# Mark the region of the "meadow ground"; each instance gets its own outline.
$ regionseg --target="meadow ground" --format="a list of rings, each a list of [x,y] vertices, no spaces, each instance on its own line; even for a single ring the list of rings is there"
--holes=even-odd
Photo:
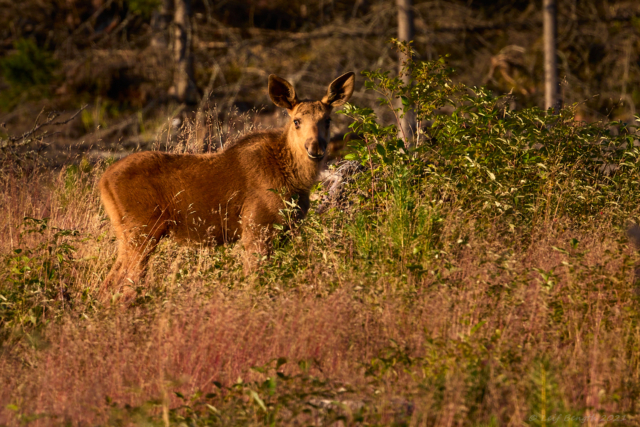
[[[383,98],[401,94],[419,113],[425,132],[411,150],[398,140],[396,129],[378,124],[372,111],[347,105],[343,113],[352,118],[363,142],[355,143],[347,161],[360,163],[364,171],[345,184],[340,194],[317,201],[303,224],[277,241],[272,257],[255,273],[245,277],[237,247],[183,248],[166,239],[152,259],[151,270],[132,307],[97,300],[97,291],[115,258],[116,245],[108,219],[101,207],[96,183],[110,161],[86,162],[53,171],[34,168],[30,159],[5,156],[0,181],[0,281],[0,425],[259,425],[560,426],[637,424],[640,393],[640,312],[633,268],[639,257],[625,235],[627,222],[638,218],[640,194],[635,130],[618,125],[576,123],[571,107],[554,116],[538,110],[511,111],[504,99],[452,84],[441,61],[413,65],[414,86],[404,88],[399,81],[374,73],[366,76]],[[168,150],[185,151],[177,143]]]

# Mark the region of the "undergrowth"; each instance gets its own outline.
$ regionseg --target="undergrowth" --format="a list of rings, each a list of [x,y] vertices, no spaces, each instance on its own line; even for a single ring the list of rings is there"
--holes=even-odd
[[[372,110],[348,104],[341,112],[354,120],[350,130],[356,134],[346,160],[361,164],[361,171],[321,215],[312,210],[299,227],[284,227],[272,255],[258,273],[244,277],[236,247],[182,248],[167,239],[152,258],[151,271],[132,308],[100,303],[94,297],[115,256],[115,243],[98,199],[96,183],[108,162],[74,167],[36,179],[15,171],[3,175],[2,266],[0,280],[0,424],[203,425],[399,425],[452,426],[636,424],[640,391],[638,295],[633,276],[638,256],[625,237],[627,222],[637,220],[640,200],[638,134],[623,123],[577,123],[573,105],[559,111],[511,110],[508,96],[494,96],[485,89],[453,84],[444,59],[430,62],[409,61],[404,71],[413,77],[410,85],[379,71],[363,72],[366,83],[398,117],[412,108],[419,124],[414,135],[399,135],[396,125],[380,123]],[[294,201],[282,213],[288,218],[296,215]]]

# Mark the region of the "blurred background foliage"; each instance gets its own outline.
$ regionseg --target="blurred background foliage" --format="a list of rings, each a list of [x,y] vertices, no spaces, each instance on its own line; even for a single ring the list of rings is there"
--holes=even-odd
[[[20,131],[25,113],[40,110],[43,105],[59,109],[74,109],[84,103],[108,105],[109,119],[147,107],[146,114],[166,117],[167,111],[155,111],[170,102],[173,68],[171,47],[175,41],[171,0],[27,0],[20,2],[1,0],[0,5],[0,98],[1,120]],[[305,96],[318,96],[332,78],[347,70],[397,70],[397,52],[386,42],[397,34],[397,4],[390,0],[253,0],[245,1],[191,0],[193,72],[200,107],[216,105],[222,114],[235,107],[242,111],[267,105],[267,112],[274,110],[266,94],[266,76],[274,72],[292,81]],[[485,85],[496,94],[512,92],[515,109],[543,105],[542,2],[529,0],[507,1],[414,1],[413,8],[415,20],[415,49],[419,59],[431,60],[445,54],[456,71],[455,80],[470,86]],[[558,4],[558,48],[561,95],[565,104],[579,103],[578,120],[610,119],[633,120],[640,97],[640,3],[633,0],[571,0]],[[374,107],[375,99],[363,92],[360,81],[353,103]],[[78,138],[87,130],[80,126],[66,136]]]

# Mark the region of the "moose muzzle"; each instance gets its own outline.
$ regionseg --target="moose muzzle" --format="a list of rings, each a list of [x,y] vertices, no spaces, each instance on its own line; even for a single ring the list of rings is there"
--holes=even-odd
[[[321,138],[317,139],[309,140],[305,143],[305,148],[307,152],[309,158],[315,161],[318,161],[323,159],[325,155],[327,146],[326,140]]]

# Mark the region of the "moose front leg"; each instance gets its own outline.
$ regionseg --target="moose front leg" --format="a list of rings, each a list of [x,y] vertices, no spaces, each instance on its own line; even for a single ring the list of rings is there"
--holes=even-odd
[[[253,272],[257,269],[264,258],[269,256],[271,252],[271,245],[273,238],[274,231],[271,225],[258,224],[251,222],[243,226],[241,242],[244,249],[244,257],[243,261],[245,274],[249,274]]]
[[[257,269],[264,258],[269,256],[271,251],[271,245],[275,232],[273,225],[281,222],[278,214],[279,208],[278,200],[257,200],[250,205],[244,207],[242,217],[242,233],[241,240],[244,250],[244,266],[245,274],[249,274]]]

